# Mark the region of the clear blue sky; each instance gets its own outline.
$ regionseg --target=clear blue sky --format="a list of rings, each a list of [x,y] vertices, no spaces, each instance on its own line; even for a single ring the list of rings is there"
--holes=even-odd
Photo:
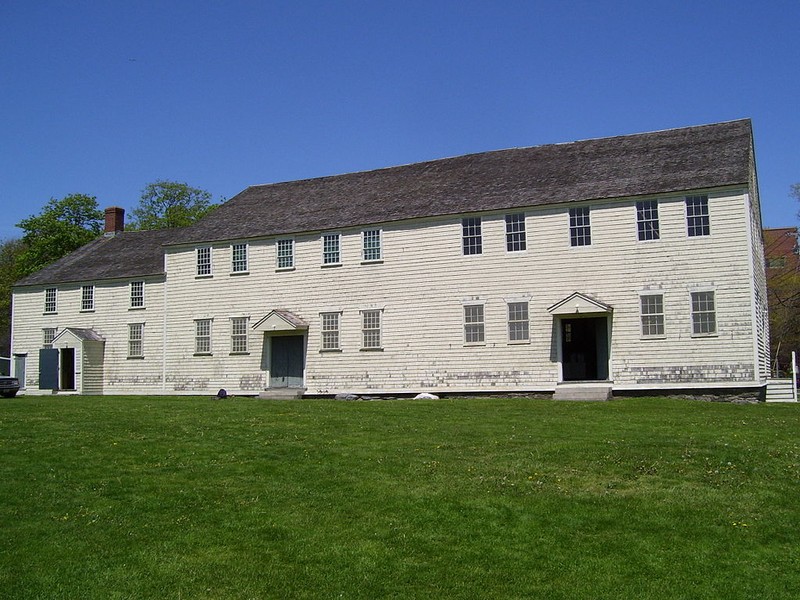
[[[800,180],[800,1],[612,1],[446,2],[406,0],[401,2],[84,1],[0,0],[0,240],[21,235],[14,223],[38,212],[49,199],[77,192],[96,196],[101,206],[135,207],[145,185],[160,178],[182,181],[211,192],[216,199],[230,198],[249,185],[357,171],[482,151],[665,129],[748,117],[753,119],[764,222],[768,226],[796,225],[799,205],[789,197],[789,185]]]

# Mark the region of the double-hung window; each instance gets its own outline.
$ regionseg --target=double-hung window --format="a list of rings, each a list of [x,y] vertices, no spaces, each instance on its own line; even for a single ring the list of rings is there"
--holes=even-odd
[[[529,341],[529,321],[528,302],[510,302],[508,305],[508,334],[510,342],[525,342]]]
[[[381,310],[366,310],[362,312],[362,349],[381,349]]]
[[[505,215],[506,235],[506,248],[508,252],[518,252],[526,250],[526,240],[525,217],[524,212]]]
[[[196,248],[196,273],[199,277],[212,275],[211,248],[210,246]]]
[[[484,329],[484,304],[472,304],[470,305],[464,305],[464,339],[466,344],[481,344],[485,342]]]
[[[81,295],[81,311],[93,311],[95,307],[95,300],[94,302],[95,294],[94,294],[96,288],[92,285],[82,286]]]
[[[582,207],[578,208],[573,208],[569,209],[570,236],[570,242],[571,246],[586,246],[591,245],[590,211],[589,207]]]
[[[133,281],[130,285],[130,308],[144,308],[144,281]]]
[[[197,319],[195,322],[195,354],[211,354],[211,335],[212,319]]]
[[[663,294],[641,294],[640,300],[641,333],[643,337],[660,337],[664,335],[664,315]]]
[[[337,233],[332,234],[325,234],[322,236],[323,248],[323,265],[332,265],[341,264],[341,236]]]
[[[144,323],[133,323],[128,326],[129,330],[128,341],[128,358],[139,358],[143,357],[143,331]]]
[[[482,242],[481,221],[481,217],[472,217],[462,219],[462,246],[464,255],[471,255],[482,254]]]
[[[233,317],[231,320],[231,352],[239,354],[248,353],[248,317]]]
[[[654,240],[660,239],[659,227],[658,204],[655,200],[636,201],[637,227],[639,241]]]
[[[57,313],[57,288],[47,288],[45,291],[44,313]]]
[[[716,333],[716,322],[715,299],[714,291],[700,291],[691,293],[692,315],[692,331],[694,335],[710,335]]]
[[[276,246],[277,262],[277,269],[294,269],[294,239],[279,239]]]
[[[331,312],[327,313],[321,313],[321,350],[340,350],[340,319],[341,313],[337,312]]]
[[[710,235],[710,224],[708,200],[708,195],[700,195],[696,196],[690,196],[686,197],[687,232],[689,237],[707,236]]]
[[[365,262],[372,261],[379,261],[382,259],[381,236],[381,229],[371,229],[362,232],[363,255],[363,259]]]
[[[232,244],[232,264],[231,268],[233,273],[246,273],[248,270],[248,245],[244,243]]]
[[[43,341],[42,348],[52,348],[54,339],[57,333],[57,328],[43,328]]]

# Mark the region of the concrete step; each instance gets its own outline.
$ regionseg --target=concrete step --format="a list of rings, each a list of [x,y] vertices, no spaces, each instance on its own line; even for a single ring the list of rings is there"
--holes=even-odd
[[[258,398],[261,399],[277,400],[298,399],[304,395],[306,388],[290,388],[270,388],[259,392]]]
[[[582,382],[580,383],[564,383],[558,384],[555,390],[553,398],[555,400],[594,401],[606,401],[612,399],[612,385],[605,382]]]

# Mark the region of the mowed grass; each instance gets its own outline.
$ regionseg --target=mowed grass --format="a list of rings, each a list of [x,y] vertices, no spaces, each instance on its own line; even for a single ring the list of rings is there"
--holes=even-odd
[[[723,404],[659,399],[626,399],[605,403],[564,403],[524,399],[466,399],[353,402],[311,400],[279,402],[248,399],[88,397],[22,398],[0,401],[0,598],[171,598],[572,598],[800,598],[800,406]]]

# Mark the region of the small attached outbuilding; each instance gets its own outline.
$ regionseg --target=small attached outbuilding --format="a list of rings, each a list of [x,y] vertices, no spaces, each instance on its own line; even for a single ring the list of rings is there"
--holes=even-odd
[[[51,389],[54,392],[73,392],[81,394],[103,394],[103,387],[105,339],[93,329],[66,327],[53,340],[51,348],[43,348],[39,350],[39,389]]]

